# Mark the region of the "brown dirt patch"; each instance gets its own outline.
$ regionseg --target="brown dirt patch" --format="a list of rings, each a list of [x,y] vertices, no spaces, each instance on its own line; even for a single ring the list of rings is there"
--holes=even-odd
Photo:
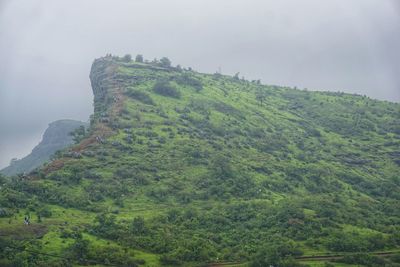
[[[43,169],[45,175],[46,175],[51,172],[55,171],[63,167],[67,159],[63,158],[62,159],[58,159],[51,162]]]
[[[28,225],[24,225],[21,219],[21,225],[10,225],[10,227],[7,227],[0,229],[0,236],[3,236],[11,238],[18,240],[20,240],[32,238],[40,238],[44,236],[47,232],[47,228],[45,225],[32,223],[33,224]]]

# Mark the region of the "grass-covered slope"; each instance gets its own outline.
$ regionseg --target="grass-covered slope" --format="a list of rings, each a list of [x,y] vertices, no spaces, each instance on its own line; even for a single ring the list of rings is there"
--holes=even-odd
[[[65,119],[66,120],[60,120],[50,123],[48,127],[44,133],[41,142],[33,149],[31,153],[23,158],[18,160],[14,160],[10,165],[0,171],[3,174],[9,176],[29,172],[47,162],[54,153],[65,148],[70,145],[74,143],[72,133],[80,127],[84,127],[88,126],[87,123],[82,122],[78,121]]]
[[[39,171],[25,177],[16,177],[10,182],[5,181],[0,192],[0,246],[7,249],[1,252],[2,264],[26,263],[30,266],[44,264],[114,265],[119,266],[199,265],[212,262],[246,262],[256,266],[295,266],[299,261],[293,259],[302,256],[351,253],[344,261],[393,262],[397,259],[352,255],[360,252],[397,251],[400,246],[400,104],[373,100],[366,97],[339,93],[301,91],[283,87],[265,85],[219,74],[203,74],[158,63],[138,63],[114,57],[105,57],[94,61],[90,76],[94,93],[95,110],[90,131],[78,144]],[[22,225],[25,214],[31,215],[31,225]]]

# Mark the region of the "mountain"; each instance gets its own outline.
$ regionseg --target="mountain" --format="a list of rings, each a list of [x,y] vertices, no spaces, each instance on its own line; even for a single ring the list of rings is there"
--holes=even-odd
[[[94,98],[94,111],[90,128],[80,142],[61,153],[49,164],[29,175],[8,180],[3,177],[0,192],[0,265],[59,266],[71,265],[130,266],[305,266],[347,266],[351,263],[363,266],[398,266],[400,242],[400,104],[337,92],[313,92],[272,85],[219,74],[205,74],[172,66],[167,58],[150,62],[134,62],[128,57],[107,56],[94,60],[90,74]],[[30,217],[30,225],[23,225],[24,216]]]
[[[61,150],[72,144],[73,144],[73,136],[69,134],[81,126],[85,127],[88,126],[87,123],[71,120],[59,120],[54,122],[50,123],[48,127],[43,135],[42,140],[32,151],[30,154],[23,158],[18,160],[13,160],[9,166],[1,170],[0,173],[4,174],[9,176],[32,171],[34,169],[40,166],[50,159],[50,158],[56,151]]]

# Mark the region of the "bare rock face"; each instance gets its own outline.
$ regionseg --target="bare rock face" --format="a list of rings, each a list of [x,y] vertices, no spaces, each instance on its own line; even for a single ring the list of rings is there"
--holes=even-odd
[[[104,79],[106,75],[105,69],[109,66],[110,62],[103,58],[99,58],[101,59],[96,59],[92,66],[90,74],[90,79],[94,96],[95,100],[101,100],[105,97],[107,88],[104,83]]]
[[[96,59],[92,65],[90,75],[90,79],[93,92],[94,96],[94,101],[95,113],[100,111],[104,111],[106,103],[115,96],[112,94],[112,90],[116,88],[117,84],[113,76],[113,70],[116,66],[112,59],[108,57],[104,57],[102,58]]]

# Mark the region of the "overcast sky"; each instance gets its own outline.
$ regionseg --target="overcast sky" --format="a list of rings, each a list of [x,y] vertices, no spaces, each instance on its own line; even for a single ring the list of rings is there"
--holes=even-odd
[[[118,55],[142,53],[148,60],[168,56],[173,62],[203,72],[214,72],[220,68],[224,74],[240,73],[250,79],[261,79],[263,83],[294,86],[316,90],[327,90],[351,92],[389,101],[400,101],[400,0],[241,0],[57,0],[0,0],[0,167],[5,167],[13,157],[23,157],[38,143],[47,125],[54,120],[68,118],[86,121],[92,112],[92,94],[88,77],[91,64],[94,58],[110,53]]]

